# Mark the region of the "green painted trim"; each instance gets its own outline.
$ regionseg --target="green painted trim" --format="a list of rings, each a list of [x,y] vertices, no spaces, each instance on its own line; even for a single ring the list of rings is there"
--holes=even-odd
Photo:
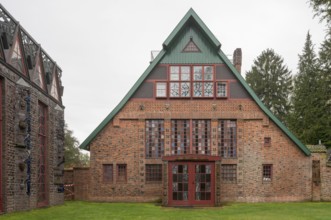
[[[163,49],[152,62],[140,77],[129,91],[124,97],[121,101],[110,113],[84,141],[83,141],[79,147],[79,148],[87,150],[89,150],[89,145],[90,143],[97,135],[112,119],[124,106],[139,87],[143,82],[145,79],[163,57],[165,55],[165,51]]]
[[[220,49],[221,45],[221,44],[214,35],[205,24],[192,8],[190,8],[188,12],[186,14],[177,25],[175,28],[167,38],[164,42],[163,45],[164,48],[167,48],[180,31],[189,20],[192,17],[206,34],[209,38],[212,43],[214,44],[217,49]]]
[[[297,138],[284,124],[275,116],[273,114],[262,102],[257,96],[255,93],[246,82],[239,72],[237,70],[232,64],[224,53],[223,53],[220,49],[219,54],[221,58],[224,62],[230,69],[232,72],[244,87],[258,105],[275,123],[294,143],[298,146],[303,153],[307,156],[311,155],[311,153],[309,149],[298,139]]]
[[[166,53],[165,48],[173,41],[176,36],[184,26],[191,16],[203,30],[213,43],[219,50],[221,44],[210,31],[208,28],[198,16],[192,8],[191,8],[171,33],[163,44],[164,48],[152,62],[121,101],[115,108],[81,144],[79,148],[89,150],[89,144],[97,135],[112,119],[124,106],[154,68],[162,59]],[[309,156],[311,153],[308,148],[289,131],[287,127],[281,123],[279,119],[274,116],[271,112],[261,101],[257,96],[254,91],[250,88],[244,79],[241,75],[232,64],[224,53],[220,49],[218,55],[230,69],[232,72],[258,105],[275,123],[279,127],[299,148],[305,155]]]

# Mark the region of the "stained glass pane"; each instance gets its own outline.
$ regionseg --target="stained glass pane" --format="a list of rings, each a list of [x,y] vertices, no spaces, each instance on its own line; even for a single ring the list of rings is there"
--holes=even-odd
[[[207,97],[213,97],[213,89],[214,91],[213,87],[213,83],[204,83],[204,96]]]
[[[179,66],[171,66],[170,69],[170,80],[179,80]]]
[[[190,67],[188,66],[182,66],[181,69],[181,80],[183,81],[190,80]]]
[[[202,66],[194,66],[193,69],[194,73],[193,78],[193,80],[197,81],[198,80],[202,80]]]
[[[170,97],[179,97],[179,83],[170,83]]]
[[[219,155],[225,158],[232,158],[236,157],[236,149],[237,139],[236,134],[237,136],[236,129],[237,125],[235,120],[219,120],[218,131],[218,141]]]
[[[203,83],[199,82],[195,82],[197,83],[193,83],[193,93],[194,97],[202,97],[202,87]]]
[[[211,66],[205,66],[204,69],[204,80],[210,81],[208,80],[213,80],[213,67]]]
[[[181,97],[190,97],[190,83],[188,82],[183,82],[185,83],[181,83]]]

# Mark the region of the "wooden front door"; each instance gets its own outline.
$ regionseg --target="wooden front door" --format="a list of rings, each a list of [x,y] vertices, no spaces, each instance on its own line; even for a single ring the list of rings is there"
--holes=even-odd
[[[170,162],[168,168],[169,179],[168,192],[168,204],[171,206],[193,206],[197,205],[208,206],[212,206],[215,204],[214,193],[215,195],[214,187],[215,183],[214,176],[214,162]]]

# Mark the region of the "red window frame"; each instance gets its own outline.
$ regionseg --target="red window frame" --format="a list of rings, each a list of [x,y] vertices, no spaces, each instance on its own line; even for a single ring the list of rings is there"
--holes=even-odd
[[[237,165],[235,164],[222,164],[221,167],[221,178],[222,182],[227,183],[236,183],[237,181]]]
[[[236,120],[220,119],[218,125],[218,147],[219,155],[224,158],[236,158],[237,154],[237,124]],[[235,127],[232,127],[234,123]]]
[[[272,181],[273,173],[273,168],[272,164],[263,164],[262,175],[262,181],[265,182],[270,182]]]
[[[146,164],[145,167],[145,179],[146,183],[158,183],[162,182],[162,164]]]
[[[197,119],[188,120],[186,119],[172,119],[171,122],[171,154],[175,155],[196,154],[211,155],[211,120]]]
[[[214,88],[215,82],[215,77],[216,79],[215,72],[215,66],[213,65],[192,65],[192,81],[191,79],[192,85],[192,97],[195,98],[214,98],[215,96],[215,86]],[[202,87],[201,93],[203,94],[200,96],[196,96],[194,92],[195,90],[195,83],[201,83]],[[201,75],[201,79],[195,79],[195,73],[194,71],[195,67],[201,67],[202,69]],[[207,85],[207,83],[211,85],[213,88],[211,89],[212,93],[212,95],[210,96],[206,96],[205,92],[206,88],[205,85]],[[206,79],[206,75],[209,73],[206,73],[206,67],[211,67],[212,69],[212,79],[210,80]]]
[[[167,81],[156,81],[155,84],[155,97],[158,98],[162,99],[163,98],[167,98],[168,96],[168,85]],[[165,96],[158,96],[158,84],[165,84]]]
[[[216,93],[215,94],[216,98],[228,98],[229,94],[229,89],[228,82],[226,81],[216,81],[215,84],[215,89]],[[218,92],[218,86],[219,82],[220,84],[224,84],[225,86],[225,92],[226,92],[225,96],[219,96],[218,94],[219,90]]]
[[[169,91],[169,98],[190,98],[192,95],[192,86],[191,82],[192,78],[192,69],[190,65],[170,65],[168,69],[169,75],[168,79],[169,79],[168,85]],[[178,67],[178,80],[172,80],[171,77],[171,73],[172,75],[171,68],[173,67]],[[172,89],[171,84],[175,84],[173,83],[178,83],[178,96],[171,96]],[[182,84],[185,84],[183,83],[188,83],[189,87],[189,95],[187,96],[183,96],[182,91],[183,93],[182,88],[183,90]],[[188,67],[189,71],[189,73],[183,73],[183,69],[184,67]],[[189,79],[183,79],[183,74],[187,74],[189,75]]]
[[[38,188],[37,197],[37,204],[39,207],[42,206],[46,206],[48,203],[48,190],[47,177],[48,173],[47,166],[47,129],[48,119],[47,115],[48,111],[46,105],[40,102],[38,104],[39,121],[38,138],[38,159],[37,164],[38,168],[37,177],[37,190]]]
[[[117,175],[116,182],[121,183],[126,183],[127,181],[127,164],[117,164]]]
[[[113,164],[103,164],[103,182],[106,183],[113,183]]]
[[[145,123],[145,140],[146,158],[160,158],[163,156],[164,152],[164,120],[158,120],[152,119],[154,120],[146,120]]]

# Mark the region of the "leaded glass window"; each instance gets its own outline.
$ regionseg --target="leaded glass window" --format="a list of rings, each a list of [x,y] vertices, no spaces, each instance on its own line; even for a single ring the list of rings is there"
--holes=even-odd
[[[218,145],[219,155],[223,157],[224,158],[235,158],[237,155],[237,125],[236,120],[219,120],[218,129]]]
[[[213,97],[214,95],[214,70],[213,66],[193,66],[193,96],[196,97]]]
[[[225,82],[217,82],[217,97],[227,97],[227,83]]]
[[[146,164],[145,170],[146,182],[149,183],[154,183],[161,182],[162,180],[162,165],[160,164]]]
[[[237,165],[235,164],[222,164],[221,173],[221,177],[223,182],[228,183],[236,183],[237,179]]]
[[[111,164],[103,164],[103,182],[106,183],[112,183],[113,181],[113,165]]]
[[[164,121],[162,120],[146,120],[145,124],[146,130],[145,136],[146,152],[146,158],[161,158],[164,152]]]
[[[190,86],[191,70],[190,66],[170,66],[170,93],[170,97],[190,97]]]
[[[172,155],[190,154],[190,125],[189,120],[172,120],[171,123],[171,149]]]
[[[193,120],[192,123],[192,139],[193,153],[198,154],[203,154],[210,155],[211,153],[211,136],[210,138],[211,130],[211,121],[209,120]]]
[[[127,181],[127,165],[125,164],[117,164],[117,177],[116,181],[119,182],[126,183]]]

